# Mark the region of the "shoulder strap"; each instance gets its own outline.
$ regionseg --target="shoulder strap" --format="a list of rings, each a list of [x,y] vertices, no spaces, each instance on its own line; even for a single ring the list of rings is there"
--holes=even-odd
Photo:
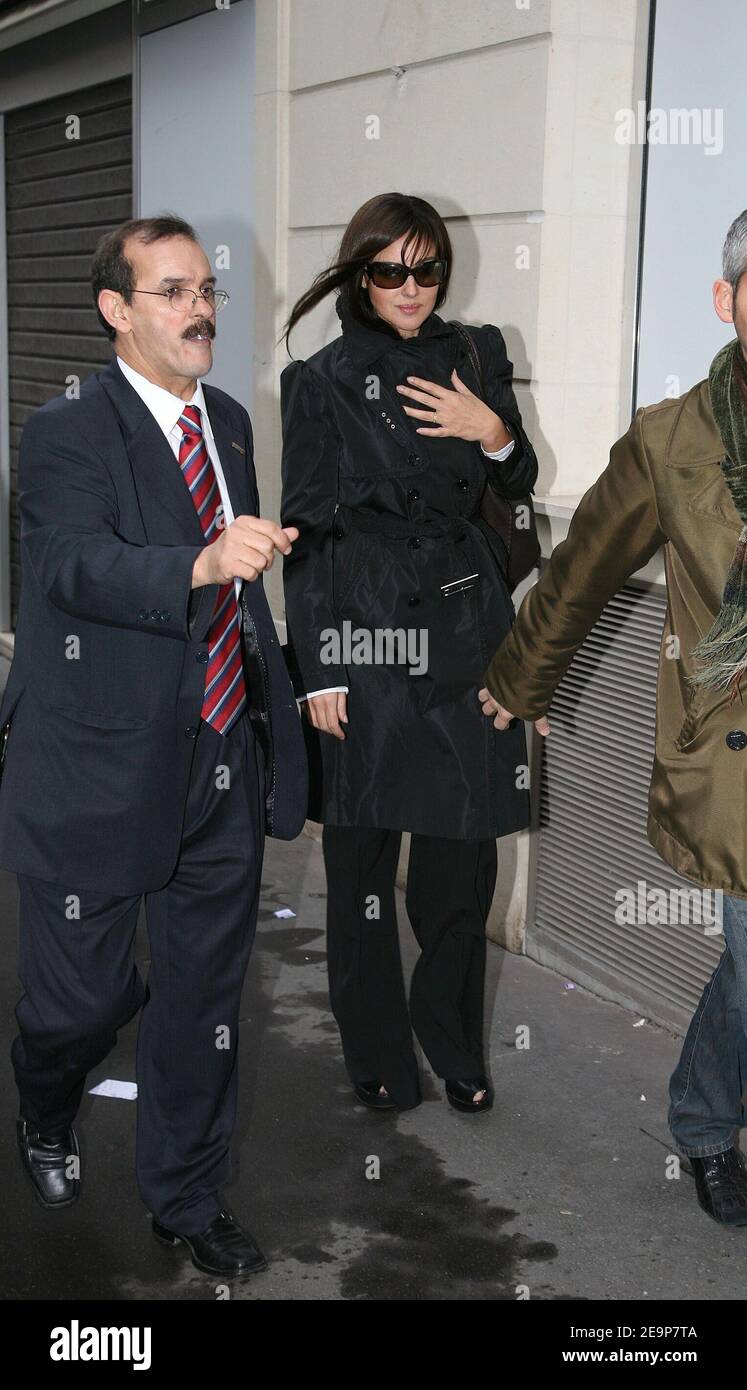
[[[469,330],[458,320],[449,320],[449,324],[463,340],[480,388],[481,398],[485,398],[485,386],[482,366],[477,348],[473,337]]]

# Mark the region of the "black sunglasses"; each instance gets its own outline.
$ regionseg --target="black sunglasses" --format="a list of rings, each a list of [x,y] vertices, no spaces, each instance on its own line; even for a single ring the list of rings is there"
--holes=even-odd
[[[377,288],[388,289],[397,289],[402,287],[411,273],[419,287],[432,287],[444,281],[447,269],[447,261],[439,259],[425,260],[413,268],[401,262],[372,261],[364,267],[365,272]]]

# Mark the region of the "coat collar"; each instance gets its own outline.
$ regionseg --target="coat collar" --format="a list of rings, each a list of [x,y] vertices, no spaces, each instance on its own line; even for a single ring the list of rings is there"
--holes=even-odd
[[[338,297],[336,311],[341,322],[343,333],[343,345],[345,353],[356,366],[365,366],[387,352],[396,349],[413,350],[416,356],[421,350],[424,339],[452,335],[454,330],[435,313],[431,313],[423,323],[417,336],[404,340],[395,330],[371,328],[359,322],[344,305],[342,299]]]
[[[112,403],[122,423],[127,451],[141,496],[147,500],[145,510],[150,513],[153,507],[164,508],[179,524],[182,535],[191,537],[191,544],[204,544],[204,538],[197,514],[184,479],[161,427],[138,393],[113,359],[97,378]],[[251,512],[248,478],[248,461],[244,452],[246,442],[242,431],[210,386],[205,384],[203,391],[213,435],[235,516]]]
[[[708,379],[704,379],[684,395],[675,414],[665,450],[665,463],[671,467],[683,467],[708,462],[719,463],[725,457],[726,451],[717,426],[711,405]]]

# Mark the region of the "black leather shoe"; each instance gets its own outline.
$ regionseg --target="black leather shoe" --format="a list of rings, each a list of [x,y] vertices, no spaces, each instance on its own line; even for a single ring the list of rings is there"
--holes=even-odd
[[[17,1135],[19,1151],[24,1168],[32,1183],[38,1198],[46,1208],[58,1208],[71,1205],[78,1198],[80,1189],[80,1178],[67,1176],[67,1170],[71,1154],[79,1158],[79,1146],[74,1129],[70,1126],[60,1136],[48,1137],[40,1135],[35,1125],[29,1119],[19,1118],[17,1122]]]
[[[445,1080],[445,1092],[450,1104],[455,1108],[464,1112],[480,1112],[491,1109],[493,1102],[493,1097],[487,1077],[482,1076],[471,1079],[463,1080]],[[480,1101],[476,1102],[473,1097],[482,1090],[486,1093]]]
[[[193,1264],[202,1272],[225,1277],[241,1277],[267,1269],[267,1260],[248,1232],[243,1229],[228,1211],[223,1209],[203,1231],[195,1235],[182,1235],[163,1226],[153,1218],[152,1227],[154,1236],[164,1243],[175,1245],[181,1241],[188,1246]]]
[[[739,1149],[732,1147],[720,1153],[704,1157],[687,1156],[694,1173],[698,1200],[704,1211],[719,1223],[731,1226],[747,1225],[747,1174],[744,1157]]]
[[[384,1110],[396,1108],[396,1103],[388,1093],[380,1095],[381,1082],[376,1080],[356,1083],[354,1087],[355,1094],[360,1101],[371,1108]]]

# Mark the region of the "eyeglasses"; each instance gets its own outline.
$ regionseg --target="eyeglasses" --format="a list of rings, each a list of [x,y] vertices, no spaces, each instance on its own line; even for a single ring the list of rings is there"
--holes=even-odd
[[[161,291],[133,290],[134,293],[142,293],[166,297],[171,307],[179,312],[187,312],[192,310],[198,298],[202,298],[218,313],[229,301],[229,293],[223,290],[217,290],[212,287],[206,287],[203,291],[199,292],[176,286],[171,286],[167,290]]]
[[[447,261],[440,259],[432,259],[421,262],[415,267],[408,266],[401,262],[372,261],[364,267],[365,272],[377,288],[386,289],[399,289],[405,284],[409,276],[413,274],[416,284],[422,287],[432,287],[442,282],[445,277],[447,269]]]

